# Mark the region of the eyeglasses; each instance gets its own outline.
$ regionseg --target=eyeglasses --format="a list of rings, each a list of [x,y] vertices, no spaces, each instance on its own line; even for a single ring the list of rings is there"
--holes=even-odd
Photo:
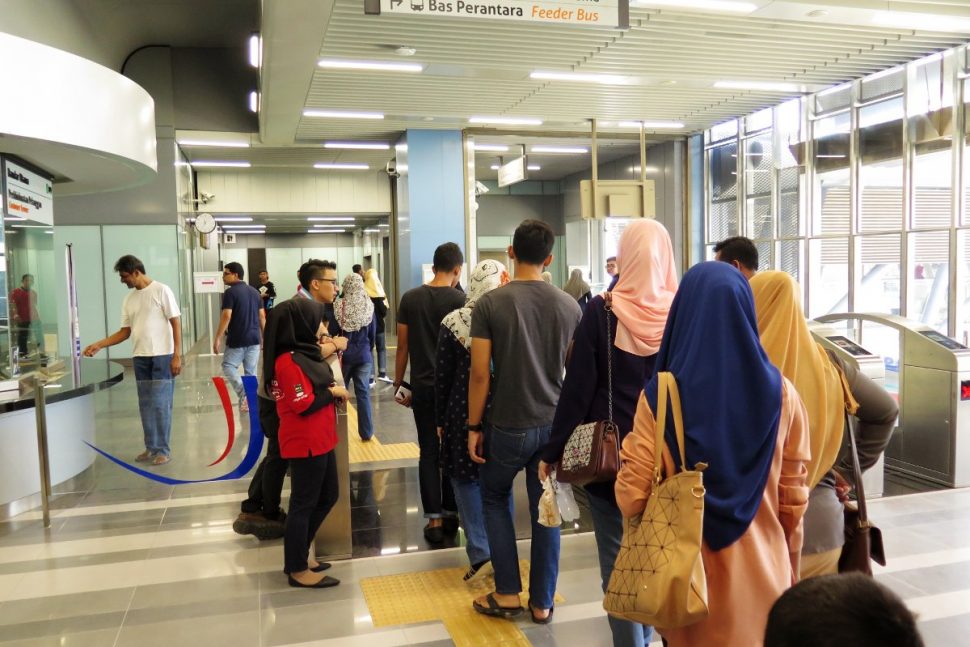
[[[335,278],[333,279],[319,278],[321,279],[315,279],[321,281],[333,283],[332,284],[337,287],[338,281],[339,280]]]

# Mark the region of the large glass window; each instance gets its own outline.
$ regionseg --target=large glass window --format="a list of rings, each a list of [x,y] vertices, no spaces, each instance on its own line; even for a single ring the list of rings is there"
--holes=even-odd
[[[913,232],[909,238],[910,244],[908,318],[925,323],[946,334],[948,326],[949,249],[949,231]]]
[[[814,145],[813,166],[815,170],[814,195],[814,233],[818,235],[831,234],[848,234],[850,230],[851,203],[849,163],[851,116],[847,112],[814,121]]]
[[[900,314],[901,296],[900,278],[901,264],[901,234],[893,234],[878,236],[864,236],[858,238],[858,256],[860,263],[854,307],[857,312],[878,312],[894,314]]]
[[[817,239],[810,241],[809,286],[809,300],[808,317],[812,318],[836,312],[846,312],[849,308],[849,241],[845,237],[836,239]]]
[[[860,214],[859,231],[864,232],[899,231],[903,223],[903,101],[900,97],[861,108],[859,115],[859,149],[861,161],[860,176]]]
[[[737,161],[738,147],[736,140],[713,148],[708,152],[709,185],[710,199],[708,214],[708,242],[716,242],[739,234],[738,206],[737,204],[738,190]]]

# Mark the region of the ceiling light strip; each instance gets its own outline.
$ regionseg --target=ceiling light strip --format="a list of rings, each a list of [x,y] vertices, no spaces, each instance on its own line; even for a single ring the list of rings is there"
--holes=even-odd
[[[470,124],[485,124],[508,125],[525,125],[538,126],[543,124],[543,120],[535,118],[521,117],[505,117],[473,116],[468,120]]]
[[[324,118],[347,119],[361,119],[384,120],[384,114],[373,112],[347,111],[333,110],[307,109],[303,111],[303,116],[308,117]]]
[[[314,163],[314,169],[331,170],[369,170],[369,164],[361,163]]]
[[[370,71],[386,71],[397,72],[420,73],[424,68],[423,64],[413,63],[380,62],[378,61],[362,61],[331,59],[322,59],[318,61],[318,67],[326,69],[361,70]]]
[[[198,168],[213,167],[236,168],[251,168],[251,163],[247,161],[193,161],[189,163],[194,167]]]
[[[350,141],[346,142],[333,141],[324,143],[324,148],[329,149],[367,150],[390,150],[390,144],[386,142],[354,142]]]

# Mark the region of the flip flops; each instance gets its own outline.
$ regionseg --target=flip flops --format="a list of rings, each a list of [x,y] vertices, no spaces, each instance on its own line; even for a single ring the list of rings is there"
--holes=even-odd
[[[489,593],[486,597],[487,606],[481,605],[477,600],[473,601],[473,607],[476,612],[487,616],[508,619],[518,616],[524,611],[523,607],[520,605],[513,607],[504,607],[500,605],[495,598],[493,593]]]

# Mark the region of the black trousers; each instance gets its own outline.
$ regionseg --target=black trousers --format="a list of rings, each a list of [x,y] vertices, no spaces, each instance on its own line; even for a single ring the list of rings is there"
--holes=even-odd
[[[287,460],[281,458],[278,439],[279,421],[275,402],[259,396],[258,401],[258,409],[260,424],[263,433],[267,439],[267,453],[258,466],[251,480],[248,492],[248,498],[241,503],[241,511],[245,513],[261,513],[269,519],[276,519],[281,509],[281,493],[287,469]]]
[[[436,518],[445,515],[454,516],[457,507],[450,479],[442,477],[440,462],[440,445],[435,422],[435,412],[434,389],[415,386],[412,392],[412,410],[416,425],[420,456],[419,461],[419,486],[425,518]]]
[[[289,460],[291,475],[291,491],[284,538],[284,573],[295,573],[307,570],[307,561],[309,552],[318,529],[338,499],[339,489],[335,452],[331,451],[323,455]]]

